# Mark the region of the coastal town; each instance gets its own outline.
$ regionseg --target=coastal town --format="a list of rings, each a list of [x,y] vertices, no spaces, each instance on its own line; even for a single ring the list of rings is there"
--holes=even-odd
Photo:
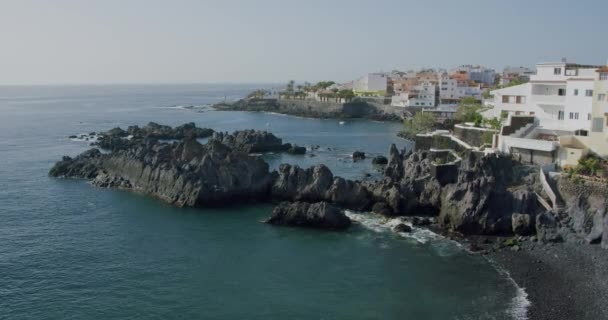
[[[508,154],[525,163],[540,165],[551,165],[598,177],[603,165],[602,158],[608,157],[608,66],[573,63],[561,58],[558,62],[537,63],[535,67],[506,67],[500,72],[493,69],[477,65],[462,65],[450,70],[430,69],[369,73],[357,79],[343,83],[324,81],[313,84],[307,82],[300,84],[290,81],[285,87],[254,91],[249,98],[268,100],[290,101],[317,110],[322,114],[331,111],[335,117],[341,112],[352,112],[352,107],[348,110],[338,107],[358,101],[377,109],[380,113],[394,115],[406,122],[403,136],[415,141],[427,139],[431,136],[444,138],[450,141],[451,149],[471,149],[489,153]],[[591,157],[595,160],[587,167],[578,165]]]

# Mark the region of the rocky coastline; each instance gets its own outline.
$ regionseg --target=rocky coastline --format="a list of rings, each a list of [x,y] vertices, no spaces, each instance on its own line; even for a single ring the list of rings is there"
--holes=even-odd
[[[311,118],[344,120],[353,119],[366,119],[378,121],[401,121],[401,117],[395,112],[364,101],[356,101],[344,103],[330,102],[323,102],[295,99],[264,99],[248,98],[229,103],[226,102],[213,105],[212,108],[223,111],[240,111],[269,112],[295,116]]]
[[[571,283],[569,272],[593,286],[598,285],[597,292],[606,295],[608,284],[597,284],[598,274],[605,275],[607,269],[589,269],[594,273],[580,275],[566,268],[579,262],[569,259],[577,254],[587,257],[583,250],[593,250],[598,257],[587,261],[608,266],[608,260],[596,251],[608,244],[605,189],[576,184],[564,177],[557,181],[556,189],[562,204],[558,210],[548,210],[539,203],[538,196],[542,191],[536,168],[520,164],[505,156],[464,152],[458,162],[446,165],[440,154],[428,151],[406,152],[391,144],[387,159],[378,159],[379,164],[385,163],[383,179],[375,181],[355,181],[336,177],[324,164],[306,168],[283,163],[275,172],[256,153],[271,152],[292,152],[296,147],[267,132],[247,130],[230,133],[218,133],[189,124],[173,128],[153,124],[142,128],[114,129],[101,134],[96,146],[108,152],[93,148],[73,158],[65,157],[54,165],[48,174],[54,177],[79,178],[90,180],[93,186],[125,189],[150,195],[179,207],[213,207],[255,202],[278,203],[266,223],[277,225],[342,230],[348,228],[352,222],[343,211],[347,209],[388,217],[407,216],[406,223],[395,228],[395,232],[408,232],[413,227],[428,227],[465,244],[471,251],[486,255],[509,271],[517,282],[530,289],[533,306],[547,299],[564,308],[560,293],[539,290],[551,286],[543,268],[534,268],[536,260],[552,261],[552,256],[564,254],[564,261],[546,263],[550,266],[558,265],[564,277],[556,280],[565,290]],[[599,313],[576,307],[566,313],[580,320]],[[532,319],[543,319],[553,308],[532,307]],[[195,140],[203,136],[209,138],[205,145]],[[557,312],[552,319],[568,319]]]

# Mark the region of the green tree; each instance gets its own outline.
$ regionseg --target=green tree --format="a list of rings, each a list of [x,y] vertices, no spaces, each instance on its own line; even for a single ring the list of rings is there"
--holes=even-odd
[[[257,98],[261,99],[265,97],[265,96],[269,94],[267,90],[263,90],[259,89],[252,92],[246,97],[251,98]]]
[[[476,99],[472,97],[467,97],[462,99],[457,110],[456,115],[456,119],[460,122],[473,122],[476,126],[480,126],[483,121],[483,117],[480,112],[482,110],[482,106],[480,102]]]
[[[315,91],[322,89],[326,89],[330,86],[336,83],[333,81],[320,81],[311,88]]]
[[[347,101],[348,101],[352,100],[355,96],[354,92],[352,90],[348,89],[343,89],[339,91],[338,90],[337,96],[342,99],[344,99]]]
[[[491,127],[492,129],[497,130],[497,131],[501,129],[502,125],[502,124],[501,120],[495,117],[493,118],[484,120],[484,123]]]
[[[406,119],[404,122],[404,136],[408,138],[413,138],[416,134],[429,132],[433,130],[437,124],[437,119],[434,113],[428,112],[418,112],[410,119]]]

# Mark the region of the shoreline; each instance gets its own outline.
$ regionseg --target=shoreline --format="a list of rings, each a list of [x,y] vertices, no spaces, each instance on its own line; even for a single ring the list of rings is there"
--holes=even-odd
[[[608,296],[608,258],[599,246],[565,243],[537,245],[518,251],[506,249],[491,252],[486,255],[489,261],[504,269],[517,285],[525,291],[530,304],[527,308],[527,319],[532,320],[548,319],[557,320],[575,319],[579,320],[604,319],[608,318],[608,307],[603,303]]]

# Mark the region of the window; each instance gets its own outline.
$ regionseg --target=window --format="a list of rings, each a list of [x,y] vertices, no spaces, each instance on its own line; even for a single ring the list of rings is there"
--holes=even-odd
[[[579,129],[580,130],[575,130],[575,136],[588,136],[588,132],[587,130]]]
[[[554,68],[554,75],[561,75],[561,68]]]
[[[577,69],[566,69],[565,71],[565,75],[568,76],[576,76],[578,74]]]
[[[574,119],[574,114],[575,113],[571,112],[569,114],[569,119]]]
[[[597,96],[597,100],[600,101],[604,101],[606,97],[606,95],[604,94],[598,94]]]
[[[558,89],[558,95],[561,96],[565,96],[566,94],[566,89],[562,88]]]
[[[509,97],[508,95],[504,95],[503,97],[502,95],[502,103],[508,103],[509,101]]]
[[[586,90],[585,93],[586,96],[589,97],[593,96],[593,90]]]
[[[579,90],[578,89],[574,89],[574,96],[578,96]]]
[[[558,120],[564,120],[564,112],[562,111],[558,111]]]
[[[603,80],[608,80],[608,73],[604,72],[600,73],[600,80],[605,81]]]
[[[577,120],[579,119],[579,114],[577,111],[574,115],[574,119]]]
[[[595,132],[602,132],[603,130],[603,119],[601,118],[593,118],[592,125],[592,131]]]
[[[587,120],[591,120],[591,115],[589,112],[588,115]]]

